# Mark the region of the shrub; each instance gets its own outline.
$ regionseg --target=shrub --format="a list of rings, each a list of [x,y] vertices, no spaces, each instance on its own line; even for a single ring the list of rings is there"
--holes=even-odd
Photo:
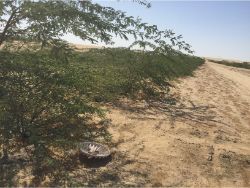
[[[77,78],[69,64],[62,63],[53,58],[47,53],[40,53],[23,52],[19,53],[1,52],[0,55],[1,59],[0,66],[1,94],[0,98],[1,104],[1,115],[2,113],[1,125],[8,127],[7,131],[1,126],[1,135],[6,139],[26,145],[33,144],[37,147],[42,143],[47,148],[50,146],[59,146],[63,148],[71,147],[74,142],[85,139],[94,139],[93,131],[86,124],[86,119],[89,114],[95,114],[102,115],[102,111],[91,103],[84,93],[84,89],[77,88],[75,84]],[[80,118],[79,114],[83,115]],[[104,134],[103,136],[109,136]]]

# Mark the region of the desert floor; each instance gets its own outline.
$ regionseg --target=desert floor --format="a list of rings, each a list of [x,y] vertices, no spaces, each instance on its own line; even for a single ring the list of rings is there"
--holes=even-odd
[[[207,62],[196,71],[193,77],[184,78],[175,82],[176,87],[171,91],[171,96],[176,99],[176,102],[172,99],[164,103],[158,103],[154,102],[150,103],[133,103],[128,101],[117,107],[112,107],[108,116],[111,120],[110,132],[112,133],[115,150],[114,161],[109,164],[101,170],[103,175],[107,174],[105,179],[106,185],[157,186],[250,186],[250,70],[230,67],[213,63]],[[123,157],[123,162],[116,163],[115,161],[119,161]],[[110,182],[106,180],[110,178]]]

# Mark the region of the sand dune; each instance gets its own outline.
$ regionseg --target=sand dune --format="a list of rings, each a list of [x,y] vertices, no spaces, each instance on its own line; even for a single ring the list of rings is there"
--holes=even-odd
[[[88,51],[89,49],[102,48],[101,46],[93,45],[78,44],[70,44],[75,50],[80,51]]]
[[[113,175],[115,174],[119,179],[117,183],[122,185],[151,186],[241,186],[250,187],[250,181],[250,71],[216,64],[207,61],[207,62],[196,71],[194,77],[185,78],[175,83],[176,87],[172,94],[178,100],[176,104],[172,105],[165,103],[157,103],[145,104],[145,102],[135,104],[129,101],[125,102],[118,107],[112,107],[109,116],[112,121],[112,125],[110,129],[116,146],[116,157],[117,161],[125,160],[118,164],[114,162],[109,165],[104,172],[108,173],[113,170]]]
[[[230,62],[239,63],[243,63],[244,61],[236,59],[228,59],[222,58],[208,57],[204,57],[205,59],[212,60],[220,61],[224,60]]]

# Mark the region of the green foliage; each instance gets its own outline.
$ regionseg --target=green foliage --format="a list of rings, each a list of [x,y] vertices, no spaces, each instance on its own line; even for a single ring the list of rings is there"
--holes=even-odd
[[[229,61],[221,60],[223,61],[212,60],[208,60],[215,63],[222,64],[227,66],[231,66],[241,68],[250,69],[250,62],[248,62],[238,63]]]
[[[68,57],[69,63],[62,63],[64,59],[55,58],[46,50],[38,52],[24,52],[14,53],[3,51],[1,53],[0,71],[1,79],[1,102],[3,113],[11,114],[11,120],[12,132],[21,138],[26,133],[31,134],[29,139],[39,140],[45,141],[48,138],[55,138],[62,139],[71,136],[72,126],[78,129],[80,125],[84,124],[85,119],[77,117],[80,114],[90,114],[97,113],[101,115],[101,110],[92,102],[108,101],[112,101],[122,96],[133,97],[137,97],[138,91],[143,91],[146,97],[152,97],[158,95],[156,88],[165,88],[169,86],[168,81],[177,77],[190,75],[194,69],[202,63],[202,59],[185,55],[179,55],[167,56],[154,54],[153,52],[137,52],[126,49],[111,49],[94,49],[86,53],[73,52],[72,56]],[[85,131],[80,134],[84,138]]]
[[[88,52],[75,54],[71,61],[73,62],[77,73],[85,76],[78,82],[79,84],[86,83],[85,91],[88,93],[89,97],[93,97],[101,101],[111,101],[121,96],[122,95],[132,97],[137,97],[138,92],[142,91],[147,98],[153,97],[158,95],[156,87],[157,88],[165,90],[169,85],[169,81],[180,76],[187,76],[192,74],[192,71],[202,64],[203,60],[199,58],[185,55],[183,54],[168,56],[151,52],[132,51],[125,48],[108,48],[104,49],[93,49]]]
[[[4,137],[12,138],[12,141],[17,141],[26,145],[33,144],[38,145],[41,141],[47,147],[51,145],[58,145],[61,147],[66,147],[72,145],[76,141],[87,139],[94,139],[95,137],[90,127],[86,126],[86,119],[89,114],[97,114],[102,116],[103,112],[88,100],[81,89],[76,87],[74,83],[78,78],[74,74],[73,70],[68,64],[62,63],[56,59],[51,57],[47,52],[41,53],[28,53],[24,52],[18,53],[2,52],[0,53],[0,77],[1,83],[0,87],[1,99],[1,115],[3,114],[5,118],[1,118],[2,122],[1,125],[8,124],[9,131],[5,135],[2,128],[1,135]]]
[[[182,40],[182,35],[177,35],[171,30],[160,31],[156,25],[149,25],[141,21],[141,19],[126,15],[126,13],[109,7],[104,7],[96,3],[89,1],[70,1],[66,0],[56,1],[45,0],[33,1],[12,1],[3,1],[0,5],[0,19],[4,29],[0,33],[0,45],[7,41],[19,40],[20,41],[35,41],[41,43],[42,48],[43,47],[53,43],[58,44],[53,42],[55,40],[59,40],[61,36],[67,33],[70,33],[80,37],[81,39],[90,41],[94,43],[101,41],[107,44],[112,44],[114,35],[123,39],[128,40],[128,36],[134,36],[135,42],[132,46],[138,44],[145,44],[154,50],[161,53],[169,53],[174,47],[192,53],[191,46]],[[133,0],[141,4],[150,7],[150,4],[143,0]]]

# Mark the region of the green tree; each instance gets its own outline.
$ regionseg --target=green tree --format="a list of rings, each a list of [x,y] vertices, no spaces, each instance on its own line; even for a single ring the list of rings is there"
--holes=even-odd
[[[0,45],[7,41],[20,40],[25,41],[29,40],[40,42],[42,47],[51,44],[53,40],[57,40],[66,33],[71,33],[81,38],[81,39],[90,41],[94,43],[101,41],[107,44],[113,44],[113,36],[117,36],[127,40],[129,35],[133,35],[136,41],[133,45],[138,44],[142,46],[150,43],[150,47],[159,52],[171,51],[173,46],[177,46],[179,49],[183,49],[191,53],[190,45],[181,40],[182,36],[177,36],[171,30],[159,31],[156,25],[149,25],[131,16],[127,16],[126,13],[109,7],[104,7],[96,3],[89,1],[70,1],[66,0],[58,1],[41,0],[37,1],[31,1],[11,0],[9,1],[0,1],[0,19],[2,27],[0,38]],[[151,6],[146,1],[136,0],[135,1],[148,7]]]
[[[7,151],[10,146],[9,140],[18,141],[24,139],[26,144],[34,144],[36,149],[40,147],[41,143],[46,146],[53,144],[61,144],[64,146],[80,138],[94,138],[90,129],[85,126],[78,126],[84,124],[85,119],[77,117],[80,114],[86,115],[96,113],[101,114],[99,110],[86,98],[84,87],[78,88],[74,84],[78,78],[74,75],[75,73],[70,64],[60,63],[66,60],[71,52],[68,43],[59,39],[66,33],[71,33],[83,39],[96,43],[101,41],[111,45],[113,42],[113,36],[117,36],[127,40],[129,35],[134,36],[135,41],[130,47],[138,45],[145,49],[148,47],[152,49],[157,53],[165,54],[177,52],[177,49],[183,49],[188,52],[192,52],[189,45],[181,40],[182,36],[176,36],[172,30],[159,31],[156,25],[149,25],[121,11],[108,7],[104,7],[96,3],[89,1],[76,1],[62,0],[58,1],[42,0],[31,1],[11,0],[0,1],[0,46],[9,42],[11,44],[15,41],[20,41],[29,43],[34,42],[40,45],[41,49],[45,47],[52,46],[50,56],[43,49],[37,53],[35,51],[10,53],[9,51],[1,51],[0,58],[0,79],[1,83],[0,87],[1,115],[1,132],[4,145],[3,149],[4,159],[8,159],[8,153]],[[150,6],[147,2],[139,0],[137,2],[146,6]],[[68,128],[74,124],[76,129]],[[71,133],[74,135],[75,140],[71,138]],[[76,134],[71,132],[76,130]]]

